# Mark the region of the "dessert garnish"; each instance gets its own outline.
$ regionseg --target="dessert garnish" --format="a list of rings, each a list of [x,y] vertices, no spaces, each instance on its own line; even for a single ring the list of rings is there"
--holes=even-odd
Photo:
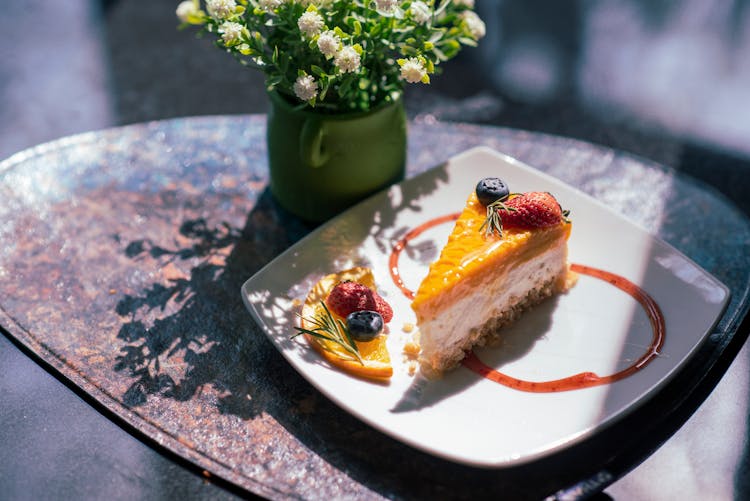
[[[380,380],[390,378],[393,372],[389,354],[386,345],[386,325],[393,317],[392,307],[377,293],[373,272],[367,267],[358,267],[327,275],[317,282],[308,295],[303,305],[299,324],[293,337],[303,335],[312,347],[331,364],[355,376]]]
[[[346,327],[349,332],[351,338],[357,341],[371,341],[382,332],[384,325],[383,317],[378,312],[369,310],[359,310],[349,314],[346,319]]]
[[[390,322],[393,316],[393,312],[389,304],[379,295],[377,291],[362,283],[349,280],[345,280],[336,284],[329,294],[325,301],[331,310],[342,317],[346,317],[351,313],[357,311],[368,310],[378,312],[386,323]]]
[[[354,341],[354,339],[347,326],[339,319],[335,318],[326,305],[324,301],[320,301],[320,307],[324,313],[309,318],[301,317],[305,322],[311,324],[312,328],[298,327],[294,326],[298,332],[292,338],[304,334],[333,343],[351,355],[353,359],[358,361],[363,364],[358,347]],[[332,350],[326,345],[320,344],[327,350],[335,351],[340,358],[341,354],[339,350]]]
[[[552,227],[567,219],[570,211],[564,211],[554,196],[546,192],[511,193],[505,183],[498,178],[485,178],[478,183],[475,191],[477,198],[486,208],[486,219],[480,227],[480,231],[484,231],[486,236],[496,233],[498,237],[502,237],[503,227],[510,227],[528,229]]]
[[[487,206],[498,200],[506,200],[510,194],[507,184],[499,178],[495,177],[487,177],[478,182],[475,190],[478,200],[485,206]]]

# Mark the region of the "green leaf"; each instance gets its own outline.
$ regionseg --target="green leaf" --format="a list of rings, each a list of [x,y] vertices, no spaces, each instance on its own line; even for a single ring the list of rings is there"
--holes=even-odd
[[[342,30],[339,26],[335,26],[333,30],[334,32],[340,39],[345,40],[349,38],[349,35]]]
[[[420,53],[415,48],[408,46],[404,46],[400,49],[404,56],[409,56],[414,57],[412,56],[416,56]],[[436,50],[438,49],[433,49],[433,53]]]
[[[444,32],[441,30],[436,30],[430,37],[428,40],[428,43],[434,44],[443,38]]]
[[[474,47],[478,46],[478,44],[476,40],[472,38],[466,37],[460,37],[458,40],[461,44]]]
[[[433,52],[437,57],[439,61],[446,61],[450,59],[454,56],[453,55],[449,53],[447,54],[437,49],[436,48]]]
[[[434,17],[439,17],[449,4],[452,0],[441,0],[441,1],[437,9],[435,9],[434,13]]]

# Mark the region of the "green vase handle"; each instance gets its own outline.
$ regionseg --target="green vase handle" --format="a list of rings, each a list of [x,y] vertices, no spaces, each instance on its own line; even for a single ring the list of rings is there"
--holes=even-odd
[[[302,128],[300,136],[300,155],[304,164],[314,168],[322,167],[328,160],[329,155],[324,151],[323,142],[325,135],[325,122],[314,118],[307,118]]]

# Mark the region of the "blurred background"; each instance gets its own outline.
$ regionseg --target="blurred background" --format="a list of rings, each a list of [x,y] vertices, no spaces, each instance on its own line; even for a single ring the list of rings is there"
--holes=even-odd
[[[476,0],[476,9],[487,25],[487,35],[476,49],[468,49],[446,65],[430,86],[418,85],[407,88],[407,110],[412,120],[471,122],[524,129],[577,138],[633,153],[685,172],[714,186],[750,215],[750,201],[740,181],[750,175],[750,0],[514,0]],[[231,57],[188,31],[177,31],[176,0],[3,0],[0,18],[0,158],[62,136],[119,125],[184,116],[263,113],[268,109],[261,75],[238,65]],[[64,454],[107,456],[96,448],[129,448],[131,460],[143,452],[123,431],[89,410],[57,382],[0,336],[0,398],[23,400],[29,411],[24,417],[0,415],[4,433],[4,451],[22,462],[0,467],[0,484],[26,493],[37,477],[23,480],[24,473],[40,463],[64,460]],[[91,477],[147,468],[136,462],[126,465],[91,465]],[[201,480],[166,462],[158,466],[188,484],[200,484]],[[703,483],[695,490],[709,492],[719,479],[685,476],[685,482]],[[108,481],[132,492],[139,480],[124,476]],[[710,397],[719,399],[733,381],[731,373]],[[111,442],[85,441],[86,434],[95,429],[98,437],[105,433]],[[51,479],[69,487],[82,472],[70,472],[71,478]],[[691,430],[699,430],[705,416],[698,412]],[[643,487],[660,479],[641,475]],[[59,422],[39,421],[58,411]],[[607,492],[622,492],[622,481]],[[659,453],[648,462],[659,465]],[[95,498],[98,490],[82,492]],[[723,451],[713,451],[720,461]]]

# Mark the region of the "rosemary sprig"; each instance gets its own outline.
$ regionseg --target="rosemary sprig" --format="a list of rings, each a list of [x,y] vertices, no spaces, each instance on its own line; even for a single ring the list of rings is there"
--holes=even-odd
[[[340,346],[362,365],[364,365],[357,346],[347,328],[344,322],[339,319],[334,318],[324,301],[320,301],[321,306],[323,307],[324,313],[313,317],[299,317],[316,326],[313,330],[295,326],[295,328],[298,332],[291,337],[293,338],[305,334],[332,342]],[[328,351],[335,352],[323,343],[319,345]]]
[[[507,200],[507,196],[506,198],[500,199],[487,205],[486,210],[486,216],[485,220],[479,229],[480,232],[484,231],[486,238],[494,233],[497,233],[498,237],[502,237],[502,232],[503,228],[502,221],[499,211],[502,210],[513,212],[517,210],[516,208],[505,205],[504,200]]]

